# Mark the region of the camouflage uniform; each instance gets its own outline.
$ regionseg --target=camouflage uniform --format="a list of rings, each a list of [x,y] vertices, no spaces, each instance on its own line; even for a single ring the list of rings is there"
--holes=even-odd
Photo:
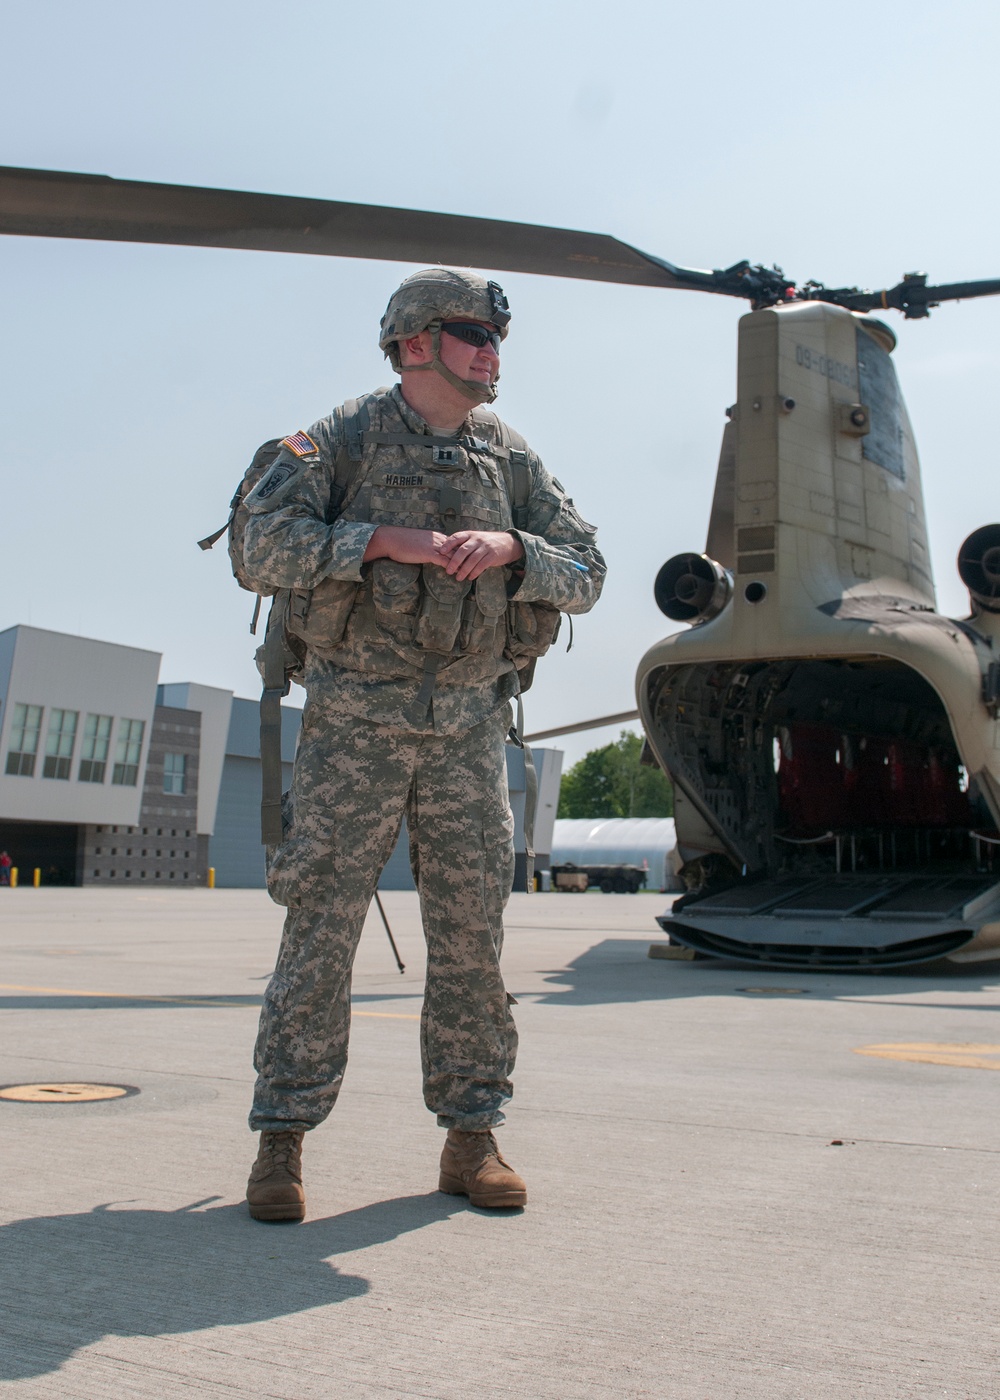
[[[599,597],[605,567],[590,528],[535,455],[493,415],[477,409],[442,462],[419,440],[431,432],[397,387],[364,399],[370,430],[370,442],[341,507],[330,520],[336,460],[345,435],[342,409],[308,429],[315,452],[282,454],[249,497],[243,559],[262,589],[297,589],[308,602],[307,704],[285,816],[285,840],[267,853],[269,891],[288,910],[277,967],[265,995],[255,1058],[258,1077],[250,1123],[253,1130],[311,1129],[324,1119],[336,1101],[347,1061],[351,966],[376,881],[393,848],[405,812],[428,952],[421,1038],[425,1101],[442,1126],[474,1131],[502,1124],[518,1041],[499,967],[503,911],[513,883],[512,827],[503,744],[519,685],[517,663],[531,653],[531,635],[553,610],[585,613]],[[409,565],[382,558],[363,565],[364,552],[379,523],[442,530],[512,530],[511,505],[503,468],[511,450],[523,452],[531,477],[523,527],[513,529],[525,552],[513,569],[488,569],[473,583],[460,583],[436,565]]]

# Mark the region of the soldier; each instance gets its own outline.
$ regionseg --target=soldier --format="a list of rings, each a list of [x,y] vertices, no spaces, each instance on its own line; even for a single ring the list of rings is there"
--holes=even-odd
[[[393,295],[381,324],[380,345],[402,381],[342,408],[283,441],[281,453],[248,496],[243,556],[247,574],[261,590],[290,589],[293,630],[305,646],[306,703],[291,789],[282,806],[283,840],[268,850],[268,888],[287,913],[276,969],[265,993],[255,1054],[258,1075],[249,1126],[262,1134],[247,1193],[251,1216],[263,1220],[303,1219],[302,1135],[325,1119],[336,1101],[347,1062],[352,964],[369,903],[405,816],[428,953],[421,1045],[425,1103],[447,1132],[438,1187],[486,1207],[522,1206],[526,1185],[500,1155],[492,1130],[503,1123],[518,1040],[499,966],[503,911],[513,884],[513,831],[503,754],[514,699],[554,636],[561,612],[586,613],[600,596],[605,568],[592,528],[524,441],[482,405],[495,399],[500,347],[511,317],[502,289],[474,274],[437,268],[408,277]]]

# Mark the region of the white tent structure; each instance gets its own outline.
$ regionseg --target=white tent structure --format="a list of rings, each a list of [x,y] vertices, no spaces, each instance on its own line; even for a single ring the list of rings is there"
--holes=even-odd
[[[647,888],[657,890],[666,888],[671,877],[667,857],[676,842],[674,818],[604,818],[600,819],[557,819],[554,824],[551,859],[553,865],[571,862],[578,865],[594,865],[627,864],[648,867]]]

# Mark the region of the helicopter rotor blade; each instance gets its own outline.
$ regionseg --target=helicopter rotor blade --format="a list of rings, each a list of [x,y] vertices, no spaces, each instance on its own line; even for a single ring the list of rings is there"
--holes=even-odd
[[[713,293],[748,300],[756,309],[797,300],[822,300],[859,311],[895,308],[909,318],[925,317],[940,302],[1000,293],[1000,279],[928,287],[925,274],[907,274],[894,288],[873,292],[854,287],[832,289],[813,281],[797,289],[779,268],[741,261],[726,269],[705,270],[680,267],[605,234],[407,209],[250,192],[113,179],[107,176],[0,166],[0,234],[213,247],[412,262],[472,265],[499,270]]]
[[[526,743],[610,726],[639,720],[641,713],[637,710],[631,710],[532,733],[523,736]]]
[[[855,311],[866,312],[892,308],[901,311],[908,320],[927,317],[932,308],[943,302],[1000,294],[1000,279],[996,279],[928,286],[926,274],[911,273],[904,275],[903,279],[892,288],[873,292],[852,288],[828,289],[817,283],[807,284],[800,294],[805,298],[830,302]]]
[[[618,283],[727,292],[729,288],[714,285],[715,273],[677,267],[606,235],[481,218],[296,197],[112,179],[106,176],[0,167],[0,234],[174,244],[429,263],[468,264],[496,269]]]

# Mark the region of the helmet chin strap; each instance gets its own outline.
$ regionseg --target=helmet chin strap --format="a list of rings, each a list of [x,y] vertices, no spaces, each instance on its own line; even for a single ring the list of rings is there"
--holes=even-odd
[[[468,400],[475,404],[492,403],[497,397],[497,384],[500,374],[489,384],[473,380],[464,380],[458,376],[443,363],[440,356],[441,332],[441,322],[433,322],[426,328],[431,332],[433,359],[429,362],[415,365],[411,364],[405,366],[406,371],[431,370],[435,371]]]

